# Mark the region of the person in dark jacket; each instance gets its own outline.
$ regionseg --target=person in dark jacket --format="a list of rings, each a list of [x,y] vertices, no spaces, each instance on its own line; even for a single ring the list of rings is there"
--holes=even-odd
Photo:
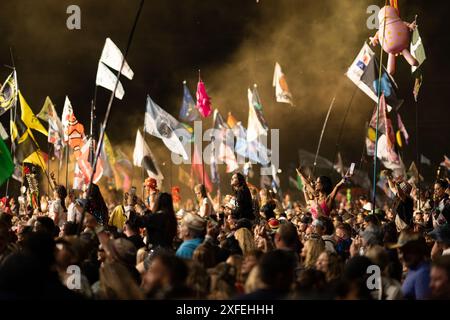
[[[155,206],[155,212],[153,213],[148,209],[143,216],[136,216],[132,218],[134,225],[139,228],[146,228],[147,234],[147,244],[153,248],[161,247],[168,249],[172,249],[173,240],[177,233],[177,222],[173,206],[172,196],[168,193],[159,193]]]
[[[250,220],[254,220],[255,218],[253,210],[253,204],[251,194],[246,182],[245,177],[240,173],[234,173],[231,180],[231,185],[235,193],[236,201],[236,207],[235,212],[238,219],[246,218]]]

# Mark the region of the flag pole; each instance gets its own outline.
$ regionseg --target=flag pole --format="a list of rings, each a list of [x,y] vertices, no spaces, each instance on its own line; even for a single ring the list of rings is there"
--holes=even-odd
[[[376,198],[377,163],[378,142],[379,126],[379,111],[380,107],[381,87],[381,80],[383,68],[383,50],[382,43],[380,43],[380,58],[379,75],[377,93],[378,97],[377,102],[376,123],[375,138],[374,164],[373,173],[373,179],[372,202],[373,214],[375,214]],[[386,9],[384,19],[383,38],[383,42],[385,39],[386,21],[387,13]],[[385,7],[388,3],[388,0],[385,1]]]
[[[145,170],[144,165],[145,164],[141,163],[142,168],[141,170],[141,174],[142,192],[142,198],[144,201],[145,204],[144,196],[145,198],[145,187],[143,183],[145,182]],[[144,121],[144,125],[143,134],[142,153],[143,155],[145,151],[144,148],[146,131],[145,120]]]
[[[51,149],[51,145],[52,144],[48,143],[48,148],[47,165],[47,175],[50,175],[50,159]],[[50,191],[48,186],[47,189],[47,193],[49,196]]]
[[[316,166],[317,164],[317,160],[319,153],[323,137],[327,124],[330,114],[335,102],[335,96],[334,96],[331,103],[326,116],[322,129],[320,136],[319,141],[316,152],[313,167],[313,174],[314,176]]]
[[[65,154],[66,160],[66,166],[65,181],[66,191],[68,187],[68,175],[69,159],[69,151],[70,153],[69,147],[67,144],[65,148],[66,150]]]
[[[108,103],[104,120],[102,125],[94,159],[92,172],[91,174],[87,191],[87,200],[84,205],[82,210],[81,217],[81,221],[84,221],[85,213],[89,200],[91,196],[93,181],[95,175],[97,162],[99,157],[105,134],[113,101],[116,91],[118,87],[120,75],[125,63],[133,38],[137,25],[145,0],[141,0],[138,8],[128,40],[125,52],[122,58],[121,65],[117,73],[114,89],[111,93],[110,98]],[[78,234],[80,233],[82,228],[82,224],[81,223],[78,229]]]
[[[416,132],[416,156],[418,175],[418,180],[417,184],[418,190],[418,206],[420,211],[421,209],[421,183],[420,179],[421,175],[421,162],[419,156],[420,158],[419,135],[419,109],[418,102],[417,99],[415,104],[416,106],[415,114],[416,120],[415,118]]]

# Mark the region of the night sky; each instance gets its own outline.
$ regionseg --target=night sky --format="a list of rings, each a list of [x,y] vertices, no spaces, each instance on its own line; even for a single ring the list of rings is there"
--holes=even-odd
[[[344,75],[365,41],[376,32],[366,28],[366,8],[371,4],[383,5],[385,1],[315,0],[219,0],[146,0],[127,61],[136,74],[133,80],[122,79],[126,94],[122,101],[114,100],[110,123],[107,131],[113,144],[131,152],[137,126],[142,128],[146,94],[173,115],[178,116],[182,95],[182,81],[186,80],[194,96],[199,68],[213,103],[225,117],[229,110],[246,125],[248,115],[247,88],[257,82],[269,127],[280,129],[280,153],[281,167],[286,174],[298,162],[296,150],[300,148],[315,152],[324,118],[331,99],[336,95],[336,105],[330,118],[320,154],[334,162],[339,130],[351,96],[356,88]],[[69,96],[78,119],[88,128],[90,102],[93,97],[97,65],[105,39],[109,37],[124,51],[139,0],[90,0],[0,0],[0,83],[11,71],[2,65],[11,65],[10,47],[13,53],[20,89],[35,113],[39,111],[47,95],[51,97],[60,115],[65,95]],[[418,13],[418,23],[427,54],[424,70],[424,83],[419,99],[419,150],[432,161],[433,167],[423,167],[426,177],[432,176],[444,154],[450,155],[450,100],[449,25],[447,1],[399,0],[402,18],[410,23]],[[375,103],[358,90],[351,106],[339,145],[345,164],[359,162],[363,148],[366,122],[370,119]],[[409,66],[402,57],[398,57],[396,79],[405,102],[400,111],[412,141],[401,151],[407,167],[416,155],[416,105],[412,97],[413,82]],[[275,60],[281,63],[297,107],[275,103],[272,79]],[[68,30],[66,26],[66,9],[71,3],[81,7],[81,30]],[[160,161],[167,161],[169,154],[160,140],[148,136],[147,141]],[[98,118],[102,120],[110,93],[99,87],[97,101]],[[6,126],[10,117],[3,115],[0,121]],[[207,119],[204,126],[210,127],[213,119]]]

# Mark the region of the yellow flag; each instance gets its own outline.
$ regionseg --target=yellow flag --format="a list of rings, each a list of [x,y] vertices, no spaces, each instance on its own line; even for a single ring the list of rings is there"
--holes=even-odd
[[[40,166],[45,172],[47,169],[47,158],[48,156],[44,153],[42,151],[38,150],[29,155],[29,156],[22,161],[25,163],[31,163],[37,166]]]
[[[48,136],[48,132],[38,119],[34,114],[30,107],[25,100],[21,93],[21,91],[19,91],[19,96],[21,108],[21,118],[23,122],[29,129],[33,129],[38,131],[47,136]]]
[[[230,111],[228,114],[227,123],[227,125],[231,128],[232,128],[237,124],[237,120],[231,113]]]

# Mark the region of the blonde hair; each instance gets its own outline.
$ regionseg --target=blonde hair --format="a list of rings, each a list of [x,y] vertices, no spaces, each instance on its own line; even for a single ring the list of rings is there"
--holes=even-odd
[[[129,272],[126,267],[119,263],[115,262],[106,262],[100,269],[100,298],[108,300],[140,300],[144,299],[144,295]]]
[[[251,231],[246,228],[241,228],[237,230],[236,230],[234,234],[234,236],[238,242],[241,249],[244,256],[253,251],[256,250],[256,246]]]
[[[305,248],[306,250],[304,264],[305,268],[314,268],[317,260],[320,255],[324,250],[325,252],[325,244],[321,237],[314,237],[316,238],[311,238],[306,241],[305,244]]]
[[[249,274],[245,283],[245,293],[251,293],[256,291],[257,290],[262,289],[266,286],[265,285],[261,280],[259,274],[259,266],[257,265],[253,267]]]

